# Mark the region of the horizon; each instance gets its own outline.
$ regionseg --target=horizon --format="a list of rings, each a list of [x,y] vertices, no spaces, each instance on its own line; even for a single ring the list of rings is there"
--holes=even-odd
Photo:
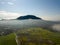
[[[60,0],[0,0],[0,19],[15,19],[20,16],[30,15],[34,15],[41,18],[45,20],[58,21],[60,21]]]

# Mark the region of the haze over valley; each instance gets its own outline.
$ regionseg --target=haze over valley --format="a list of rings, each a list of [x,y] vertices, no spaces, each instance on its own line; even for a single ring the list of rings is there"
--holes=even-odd
[[[0,45],[60,45],[60,0],[0,0]]]

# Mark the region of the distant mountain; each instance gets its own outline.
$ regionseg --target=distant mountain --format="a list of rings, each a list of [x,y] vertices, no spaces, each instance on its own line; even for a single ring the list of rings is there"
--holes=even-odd
[[[21,16],[16,19],[22,20],[27,19],[42,19],[33,15],[27,15],[25,16]]]

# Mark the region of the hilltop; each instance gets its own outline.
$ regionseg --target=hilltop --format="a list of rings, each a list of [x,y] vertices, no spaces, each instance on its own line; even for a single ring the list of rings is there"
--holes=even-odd
[[[33,15],[27,15],[25,16],[21,16],[16,19],[22,20],[27,19],[40,19],[40,20],[42,19]]]

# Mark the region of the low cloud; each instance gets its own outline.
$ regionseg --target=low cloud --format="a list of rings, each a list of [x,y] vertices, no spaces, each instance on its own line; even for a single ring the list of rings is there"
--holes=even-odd
[[[52,26],[53,29],[59,31],[60,31],[60,24],[56,24]]]
[[[4,11],[0,11],[0,19],[14,19],[22,15],[23,14],[17,13],[10,12]]]
[[[48,20],[55,21],[60,21],[60,15],[58,15],[52,16],[54,15],[50,16],[49,15],[47,16],[41,16],[44,20]]]

